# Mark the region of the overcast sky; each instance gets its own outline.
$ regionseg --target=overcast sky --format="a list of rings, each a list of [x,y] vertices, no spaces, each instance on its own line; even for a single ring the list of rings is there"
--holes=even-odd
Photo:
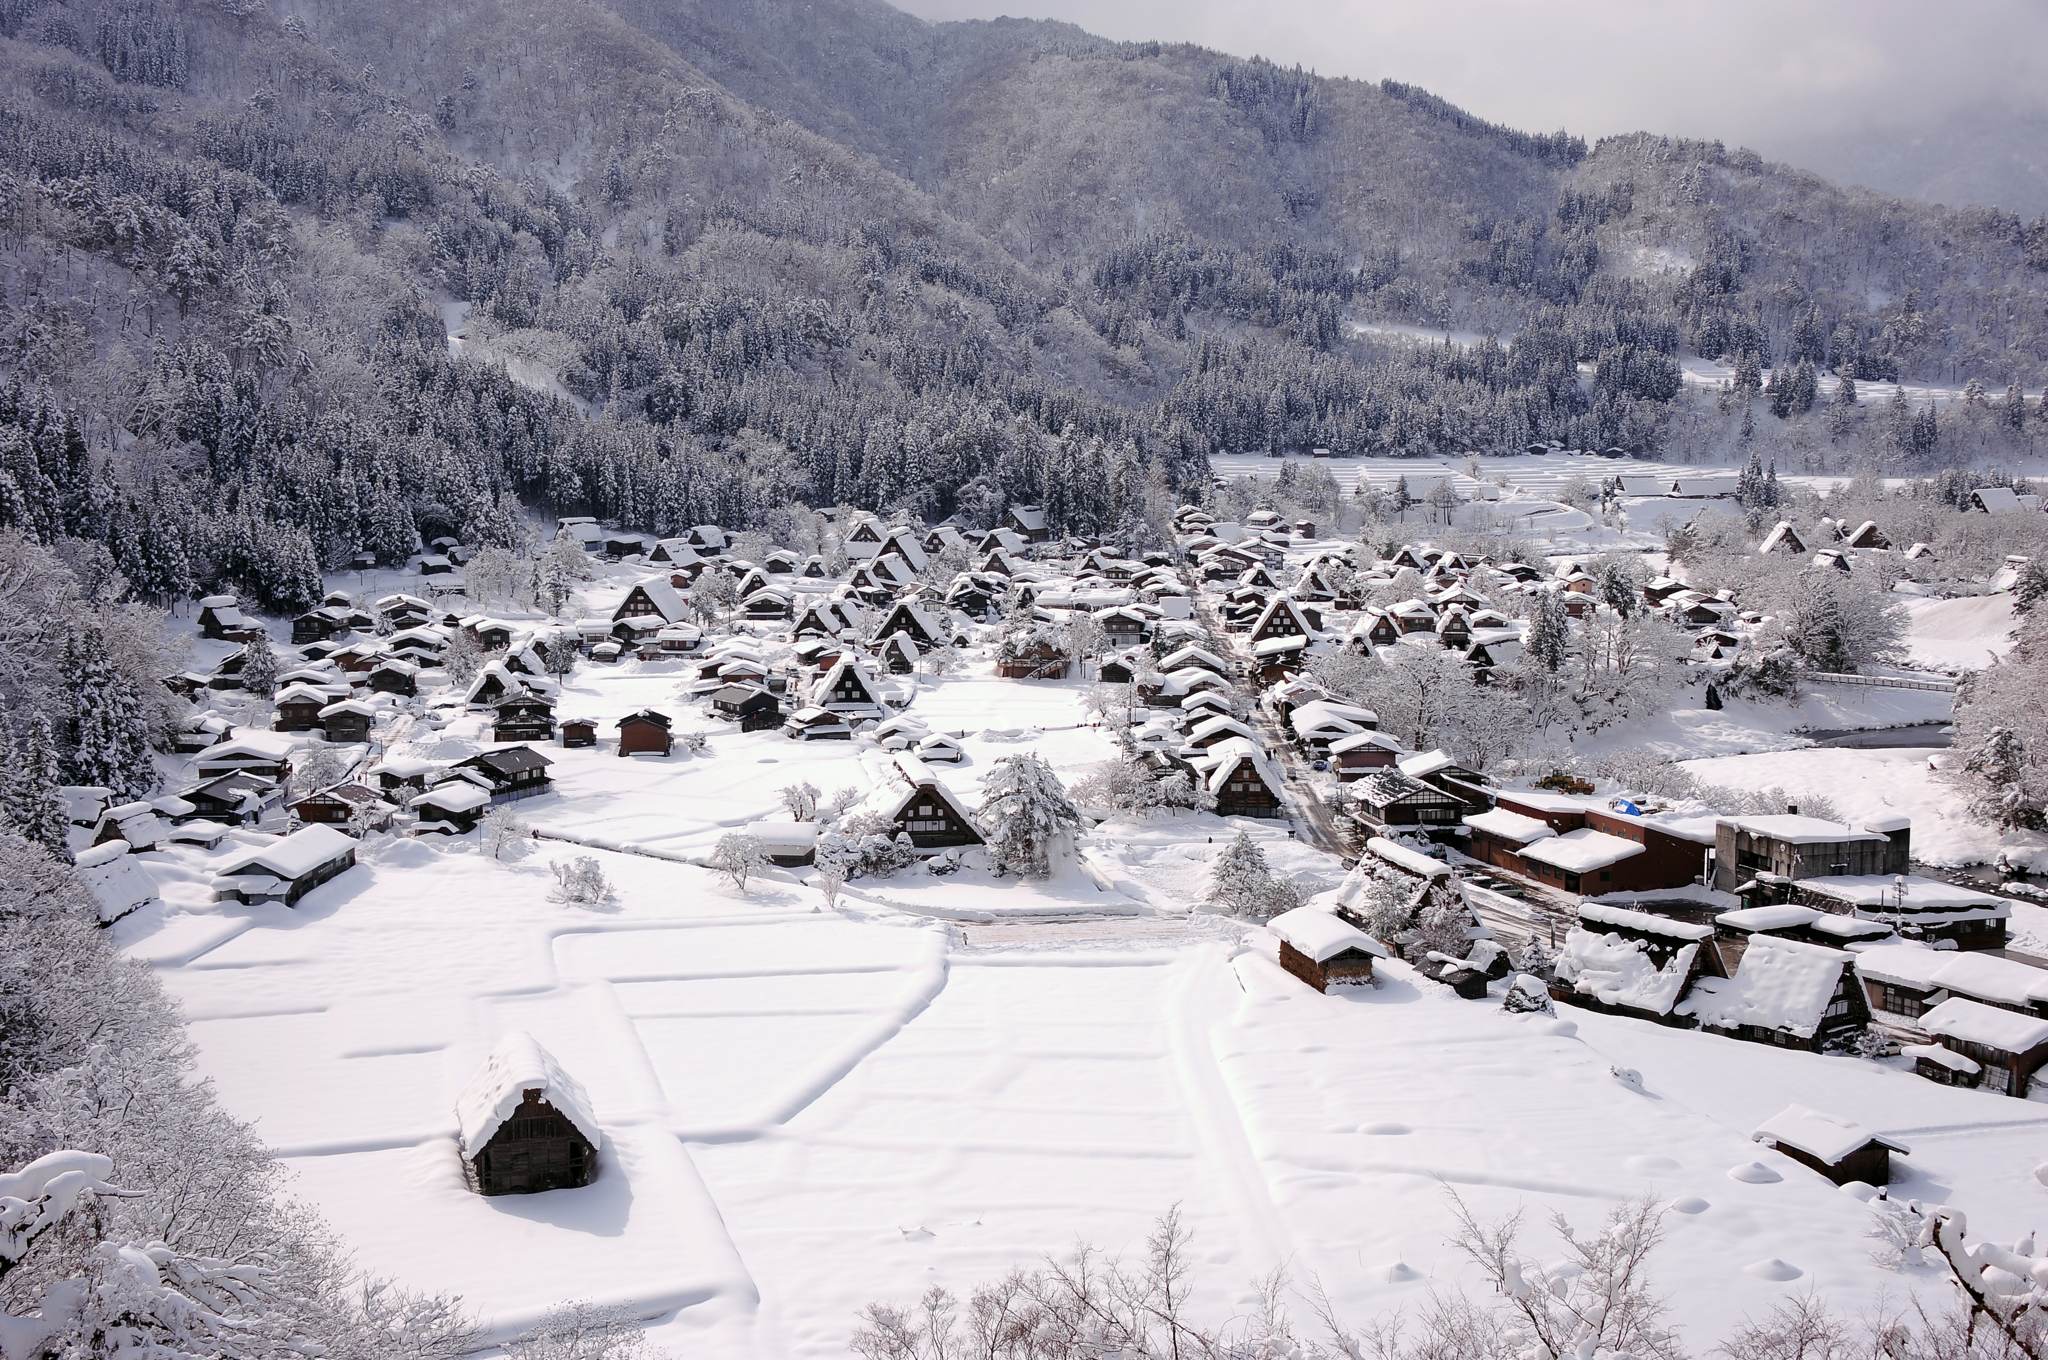
[[[1960,145],[1939,150],[1960,159],[1984,152],[1978,197],[2013,175],[2001,162],[2017,155],[2033,163],[2048,105],[2048,2],[2033,0],[1718,0],[1713,5],[1664,0],[1425,0],[895,0],[902,7],[927,18],[977,18],[1004,14],[1063,19],[1114,39],[1183,39],[1242,55],[1257,54],[1331,75],[1401,79],[1430,89],[1483,116],[1531,131],[1565,127],[1588,136],[1634,130],[1717,137],[1848,179],[1900,158],[1900,147],[1857,145],[1944,134]],[[2016,186],[2014,197],[2034,202],[2048,187]],[[1919,180],[1939,179],[1938,168],[1916,172]]]

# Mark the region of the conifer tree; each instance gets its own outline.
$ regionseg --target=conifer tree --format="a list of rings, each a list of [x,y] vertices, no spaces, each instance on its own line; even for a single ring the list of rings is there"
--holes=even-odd
[[[13,758],[0,809],[20,834],[68,862],[68,813],[60,790],[61,770],[54,732],[47,716],[38,712],[12,743]]]
[[[76,783],[109,788],[120,798],[133,799],[150,793],[157,781],[145,715],[140,699],[111,663],[104,639],[96,627],[87,626],[75,633],[66,658],[72,685],[74,746],[71,765]]]

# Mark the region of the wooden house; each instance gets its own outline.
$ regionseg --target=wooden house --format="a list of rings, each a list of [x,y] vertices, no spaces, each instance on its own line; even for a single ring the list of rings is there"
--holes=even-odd
[[[1790,521],[1779,521],[1767,535],[1760,545],[1758,551],[1760,555],[1801,555],[1808,551],[1807,546]]]
[[[1301,906],[1282,913],[1266,924],[1279,939],[1278,959],[1282,968],[1320,993],[1332,986],[1371,984],[1374,960],[1389,957],[1385,948],[1367,934],[1321,907]]]
[[[567,749],[594,747],[597,743],[597,721],[587,718],[564,719],[559,726],[558,737],[561,746]]]
[[[922,649],[950,644],[954,639],[953,630],[940,614],[928,608],[924,601],[904,600],[893,604],[874,631],[874,637],[885,639],[896,634],[905,634]]]
[[[1389,734],[1377,731],[1362,731],[1334,738],[1328,745],[1328,758],[1331,768],[1340,782],[1349,783],[1365,777],[1376,771],[1393,767],[1403,751],[1400,741]]]
[[[1043,543],[1050,537],[1044,508],[1037,505],[1011,504],[1006,511],[1003,526],[1021,537],[1028,543]]]
[[[634,585],[615,609],[611,619],[615,624],[629,619],[655,618],[665,625],[683,621],[688,611],[681,595],[665,578],[650,578]]]
[[[2022,1014],[1961,996],[1951,996],[1920,1015],[1916,1027],[1934,1038],[1936,1045],[1975,1065],[1976,1071],[1948,1069],[1956,1074],[1953,1083],[2017,1097],[2027,1096],[2035,1074],[2048,1062],[2048,1017]]]
[[[999,677],[1015,679],[1064,679],[1068,673],[1070,660],[1067,649],[1054,638],[1040,634],[1005,637],[999,645],[996,669]]]
[[[402,799],[426,790],[430,780],[442,772],[443,767],[437,762],[417,757],[403,757],[385,756],[369,773],[385,797],[392,799]]]
[[[1906,1155],[1910,1149],[1903,1143],[1875,1134],[1860,1125],[1795,1103],[1774,1114],[1753,1130],[1752,1139],[1813,1170],[1839,1186],[1857,1183],[1877,1187],[1890,1183],[1892,1154]]]
[[[245,642],[263,634],[262,628],[243,614],[235,597],[231,595],[214,595],[200,599],[196,622],[201,637],[206,639]]]
[[[456,764],[453,769],[470,771],[481,778],[490,793],[493,804],[514,801],[547,792],[552,784],[546,770],[552,762],[529,746],[517,745],[478,754]]]
[[[306,826],[244,855],[225,866],[213,881],[214,901],[234,901],[246,905],[277,904],[291,907],[315,888],[341,874],[355,864],[357,842],[329,825]]]
[[[203,780],[233,773],[249,773],[280,783],[289,779],[293,768],[290,743],[287,739],[267,733],[245,731],[229,740],[216,744],[200,754],[194,761],[195,774]]]
[[[666,715],[652,709],[644,709],[618,719],[618,755],[622,757],[639,754],[649,754],[666,758],[672,753],[672,720]]]
[[[375,720],[377,710],[366,701],[355,699],[342,699],[322,707],[318,715],[324,739],[333,743],[368,743]]]
[[[279,732],[308,732],[319,726],[319,711],[337,696],[322,688],[307,684],[293,684],[278,691],[273,697],[274,714],[272,727]]]
[[[1875,522],[1866,520],[1856,528],[1846,535],[1843,541],[1845,547],[1853,549],[1876,550],[1889,550],[1892,546],[1891,542]]]
[[[586,1186],[596,1176],[603,1138],[587,1094],[528,1033],[514,1032],[498,1042],[455,1100],[460,1148],[468,1180],[479,1194],[489,1195],[533,1193]]]
[[[879,658],[884,671],[889,674],[906,675],[915,671],[920,655],[917,643],[904,633],[896,632],[884,638],[879,649]]]
[[[808,741],[821,740],[840,741],[852,739],[853,726],[847,714],[815,705],[809,705],[794,711],[782,724],[783,732],[792,739]]]
[[[375,663],[369,670],[367,684],[372,691],[406,697],[414,697],[418,694],[417,681],[419,667],[415,663],[397,658],[388,658]]]
[[[742,732],[771,729],[782,726],[784,721],[781,702],[775,694],[759,684],[745,683],[726,683],[711,693],[712,708],[719,716],[738,723]]]
[[[311,793],[287,804],[288,811],[299,824],[348,827],[358,814],[358,809],[375,830],[387,827],[396,808],[371,785],[350,781]]]
[[[852,716],[880,716],[885,707],[882,691],[878,682],[857,659],[851,656],[842,656],[817,680],[810,693],[810,702],[814,706]]]
[[[475,829],[492,804],[492,797],[488,788],[467,778],[453,777],[409,799],[407,806],[416,819],[416,833],[466,834]]]
[[[500,742],[546,740],[554,737],[555,727],[554,708],[551,701],[538,695],[518,694],[500,700],[494,708],[493,740]]]
[[[1349,785],[1353,816],[1375,830],[1394,827],[1448,827],[1456,825],[1465,813],[1466,803],[1449,792],[1393,768],[1369,773]]]
[[[1731,977],[1701,976],[1677,1008],[1679,1014],[1691,1016],[1703,1029],[1744,1040],[1816,1052],[1849,1039],[1867,1025],[1871,1016],[1853,966],[1853,956],[1844,950],[1767,934],[1750,938]]]
[[[1283,781],[1277,770],[1255,744],[1240,737],[1219,742],[1195,763],[1203,772],[1205,785],[1215,801],[1215,811],[1222,816],[1242,816],[1266,819],[1282,817],[1285,813],[1282,795]]]
[[[983,844],[984,836],[971,813],[920,759],[903,753],[875,754],[863,761],[873,785],[861,808],[891,822],[920,854]]]

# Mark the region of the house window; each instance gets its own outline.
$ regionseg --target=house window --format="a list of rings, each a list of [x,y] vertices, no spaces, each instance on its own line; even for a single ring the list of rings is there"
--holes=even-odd
[[[948,824],[943,818],[929,817],[914,817],[906,821],[906,829],[911,833],[926,832],[938,833],[948,830]]]
[[[1879,984],[1877,1003],[1879,1008],[1890,1013],[1910,1018],[1918,1017],[1924,1013],[1927,1007],[1927,997],[1919,993],[1888,983]]]

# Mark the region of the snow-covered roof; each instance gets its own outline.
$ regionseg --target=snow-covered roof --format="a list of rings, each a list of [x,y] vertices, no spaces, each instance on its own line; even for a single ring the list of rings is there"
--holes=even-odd
[[[1432,879],[1448,876],[1451,872],[1450,866],[1444,862],[1385,837],[1375,836],[1368,839],[1366,849],[1372,856],[1412,875]]]
[[[821,831],[816,823],[781,819],[770,819],[749,823],[743,828],[744,834],[753,839],[770,852],[807,850],[814,846]]]
[[[1852,960],[1846,951],[1766,935],[1754,938],[1744,952],[1734,978],[1703,977],[1678,1008],[1706,1024],[1723,1028],[1752,1025],[1810,1038],[1818,1027],[1825,1010],[1839,989],[1844,970]]]
[[[1776,814],[1722,819],[1747,832],[1792,844],[1823,844],[1881,840],[1886,838],[1878,833],[1862,831],[1844,824],[1819,818],[1794,814]]]
[[[259,869],[284,880],[297,880],[340,856],[356,850],[356,841],[331,826],[313,825],[292,832],[233,861],[221,870],[222,875],[239,875]]]
[[[1768,931],[1808,926],[1823,914],[1819,909],[1794,903],[1780,903],[1755,906],[1731,910],[1719,914],[1714,918],[1717,924],[1745,932]]]
[[[408,806],[453,813],[467,812],[488,805],[491,800],[489,791],[466,780],[456,779],[440,785],[411,799]]]
[[[1917,1026],[1927,1033],[1967,1043],[1975,1043],[2006,1052],[2020,1053],[2048,1044],[2048,1019],[2022,1014],[1959,996],[1945,1000],[1919,1017]]]
[[[474,1158],[523,1103],[526,1092],[534,1089],[597,1150],[604,1140],[586,1092],[529,1033],[514,1030],[500,1040],[459,1093],[456,1103],[459,1136],[464,1158]]]
[[[1464,818],[1464,824],[1469,827],[1518,844],[1525,844],[1554,835],[1554,829],[1541,820],[1497,807],[1485,812]]]
[[[2022,509],[2018,494],[2008,487],[1983,487],[1974,489],[1972,493],[1985,510],[1996,513]]]
[[[1917,990],[1949,989],[1986,1001],[2021,1007],[2048,1004],[2048,971],[1986,953],[1936,950],[1916,943],[1895,943],[1869,946],[1856,954],[1857,971],[1862,978]]]
[[[1794,1103],[1768,1118],[1754,1130],[1752,1136],[1756,1141],[1805,1152],[1830,1167],[1874,1141],[1902,1154],[1910,1150],[1905,1145],[1879,1136],[1853,1122]]]
[[[1703,941],[1711,938],[1715,932],[1711,926],[1682,921],[1668,917],[1600,902],[1588,901],[1580,904],[1579,915],[1583,923],[1602,925],[1681,940]]]
[[[1388,733],[1373,730],[1346,734],[1331,741],[1328,750],[1336,756],[1356,750],[1373,747],[1399,752],[1402,748],[1399,739]]]
[[[1570,874],[1595,871],[1644,853],[1645,847],[1637,842],[1589,828],[1582,829],[1535,841],[1518,852],[1522,858],[1548,864]]]
[[[1387,950],[1370,936],[1352,926],[1331,912],[1316,906],[1301,906],[1279,914],[1267,923],[1268,929],[1297,951],[1320,965],[1348,950],[1356,950],[1377,958],[1388,958]]]
[[[1699,945],[1690,942],[1679,949],[1661,969],[1656,966],[1637,940],[1578,927],[1568,932],[1555,964],[1557,977],[1580,993],[1606,1004],[1662,1015],[1671,1012],[1688,977]]]
[[[76,870],[97,902],[99,921],[109,923],[157,899],[157,885],[149,870],[132,854],[126,841],[114,840],[78,853],[75,860]]]
[[[1913,875],[1829,875],[1800,880],[1800,888],[1852,905],[1858,910],[1877,915],[1928,913],[1968,913],[1974,919],[2003,919],[2010,913],[2009,899],[1941,880]]]

